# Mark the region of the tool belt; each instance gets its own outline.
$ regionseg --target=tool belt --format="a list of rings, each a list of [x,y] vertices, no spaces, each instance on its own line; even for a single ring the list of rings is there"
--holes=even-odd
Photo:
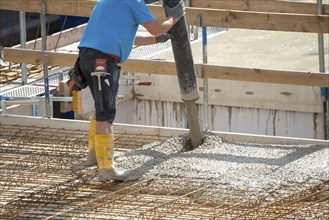
[[[69,88],[74,91],[79,91],[87,87],[88,85],[85,79],[80,70],[79,65],[79,58],[78,58],[75,63],[74,68],[71,69],[68,73],[69,77],[70,77],[68,81],[66,82]]]

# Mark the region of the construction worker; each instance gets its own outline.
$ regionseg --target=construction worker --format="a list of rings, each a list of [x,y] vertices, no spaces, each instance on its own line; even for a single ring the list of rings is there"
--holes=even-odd
[[[88,84],[94,99],[95,111],[95,115],[90,123],[89,142],[87,161],[88,165],[94,165],[98,164],[98,175],[99,181],[115,180],[116,181],[123,181],[129,176],[129,172],[125,171],[118,171],[115,167],[113,162],[114,146],[114,137],[112,125],[116,114],[116,99],[118,91],[120,72],[120,68],[117,64],[126,61],[134,45],[148,45],[167,41],[171,37],[166,33],[184,16],[185,10],[183,0],[173,8],[164,7],[167,17],[163,19],[156,19],[149,10],[143,0],[99,0],[95,5],[89,20],[83,33],[79,46],[78,66]],[[150,34],[145,36],[136,35],[139,24],[142,25]]]

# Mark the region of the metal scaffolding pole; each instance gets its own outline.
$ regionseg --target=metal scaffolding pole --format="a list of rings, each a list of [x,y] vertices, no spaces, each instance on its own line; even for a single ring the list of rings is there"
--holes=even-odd
[[[205,130],[205,131],[209,129],[208,118],[208,101],[209,96],[208,91],[208,80],[207,78],[203,78],[203,93],[204,103],[203,122],[203,130]],[[198,30],[198,27],[202,27],[202,53],[203,57],[203,64],[207,64],[208,60],[207,45],[207,27],[203,27],[202,26],[201,21],[201,17],[199,16],[197,16],[197,27],[196,27]],[[200,66],[198,71],[198,75],[201,80],[202,78],[202,66]]]
[[[44,91],[45,97],[46,113],[46,117],[49,118],[51,117],[51,106],[49,94],[49,86],[48,67],[48,56],[49,55],[45,54],[44,59],[43,72],[44,70],[44,81],[45,93]],[[47,41],[46,22],[46,5],[44,1],[42,3],[42,10],[40,15],[41,27],[42,47],[42,51],[46,51],[47,49]]]
[[[329,89],[328,87],[326,88],[321,88],[321,97],[323,104],[323,121],[324,135],[324,139],[329,139],[329,103],[328,99],[329,93]],[[318,33],[318,43],[319,63],[319,70],[321,73],[325,73],[325,61],[324,42],[324,37],[323,33]],[[323,15],[323,4],[322,0],[317,0],[317,11],[319,15]]]
[[[209,96],[208,89],[208,79],[204,77],[203,80],[204,98],[204,130],[208,130],[209,129],[208,118],[208,100]],[[207,47],[207,27],[202,27],[202,33],[203,51],[203,64],[207,64],[208,60]]]
[[[20,26],[20,40],[21,48],[24,49],[26,48],[26,19],[24,10],[19,12]],[[26,63],[21,63],[22,82],[23,85],[27,84],[27,67]]]

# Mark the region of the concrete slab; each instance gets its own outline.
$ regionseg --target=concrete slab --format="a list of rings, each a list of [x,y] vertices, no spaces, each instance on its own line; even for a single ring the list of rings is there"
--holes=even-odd
[[[208,40],[208,45],[207,49],[208,57],[208,63],[227,66],[236,66],[254,68],[276,69],[298,71],[311,71],[315,72],[319,71],[318,44],[318,35],[311,33],[303,33],[287,32],[235,29],[228,30],[211,36]],[[195,63],[202,63],[202,39],[198,39],[197,41],[191,42],[191,45]],[[329,68],[329,34],[324,36],[325,55],[326,67],[327,73]],[[158,58],[173,61],[173,56],[171,50],[166,53],[158,54],[154,58]]]

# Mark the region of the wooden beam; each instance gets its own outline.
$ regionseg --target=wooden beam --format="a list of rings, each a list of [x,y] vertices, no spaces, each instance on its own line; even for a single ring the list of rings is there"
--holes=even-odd
[[[236,10],[249,11],[272,12],[286,13],[307,14],[317,14],[317,4],[315,3],[297,2],[279,1],[271,0],[273,1],[247,0],[236,0],[232,1],[222,0],[190,0],[190,7],[201,8]],[[41,9],[41,2],[45,1],[47,6],[47,14],[73,15],[89,17],[96,0],[61,0],[55,1],[51,0],[1,0],[0,9],[8,10],[32,12],[40,13]],[[329,4],[323,4],[324,15],[329,15]],[[153,9],[154,4],[148,6]]]
[[[44,63],[44,58],[47,53],[48,57],[48,65],[51,66],[62,66],[73,67],[76,59],[77,58],[77,54],[62,53],[54,52],[43,52],[38,50],[20,49],[9,48],[5,48],[3,54],[4,52],[4,60],[16,63],[27,63],[32,64],[43,65]]]
[[[47,36],[47,50],[54,50],[80,41],[83,31],[86,25],[87,24],[83,24],[66,30],[61,31],[63,32],[58,32],[51,35]],[[43,49],[42,48],[42,40],[43,39],[39,38],[38,39],[30,41],[26,43],[26,49],[39,50]],[[12,48],[20,48],[20,45],[17,45]]]
[[[190,25],[197,25],[197,17],[200,17],[203,26],[219,27],[234,28],[253,29],[283,31],[302,32],[323,33],[329,33],[329,16],[325,15],[319,16],[315,14],[298,14],[288,13],[266,12],[254,12],[220,9],[211,9],[187,7],[186,12],[187,23]],[[50,0],[43,0],[46,2],[48,14],[57,14],[89,17],[95,1],[87,0],[54,1]],[[1,0],[0,9],[35,12],[39,13],[41,10],[41,4],[42,0]],[[158,5],[149,5],[148,7],[157,18],[164,18],[164,11],[162,6]]]
[[[138,73],[139,72],[144,73],[157,74],[172,75],[176,75],[176,66],[174,62],[160,61],[147,60],[129,59],[129,60],[121,65],[123,70],[123,71],[130,72],[134,72]]]
[[[320,16],[316,15],[288,14],[284,13],[251,12],[227,10],[213,9],[209,9],[189,8],[188,13],[187,20],[188,24],[193,25],[197,25],[197,17],[200,17],[202,26],[219,27],[231,28],[252,29],[264,30],[283,31],[298,32],[325,33],[329,33],[329,16],[327,15]]]
[[[285,13],[308,14],[317,14],[317,4],[315,3],[298,2],[280,1],[272,0],[268,1],[262,0],[236,0],[232,1],[222,0],[190,0],[190,7],[203,8],[219,9],[236,10],[248,11],[271,12]],[[329,4],[323,4],[324,15],[329,15]]]
[[[199,69],[201,65],[203,74],[202,78],[224,79],[229,80],[248,81],[255,82],[300,85],[308,86],[325,87],[329,87],[329,74],[312,72],[284,71],[280,70],[262,69],[258,69],[235,67],[201,64],[196,64],[195,69]],[[45,54],[48,54],[48,61],[50,66],[65,66],[72,67],[74,64],[78,54],[73,54],[53,52],[46,52],[20,49],[4,48],[4,60],[17,63],[28,63],[42,65],[44,61]],[[122,65],[122,71],[131,72],[135,72],[166,75],[176,75],[175,63],[170,62],[147,60],[130,59]]]
[[[32,12],[36,13],[40,13],[41,11],[42,2],[45,2],[46,6],[46,14],[66,15],[77,16],[89,17],[96,2],[96,0],[39,0],[1,0],[0,9],[18,11]]]
[[[320,88],[307,86],[292,85],[268,83],[249,82],[243,81],[216,79],[212,79],[208,81],[208,104],[214,106],[228,106],[241,108],[262,109],[269,109],[283,111],[322,113],[322,101],[318,98],[320,94]],[[139,86],[134,87],[134,96],[139,100],[144,100],[146,105],[150,105],[149,101],[182,102],[182,101],[179,95],[180,92],[177,77],[152,74],[137,73],[141,80],[146,80],[151,81],[154,86],[147,87]],[[204,104],[204,88],[202,84],[202,80],[199,80],[199,84],[200,98],[197,102],[197,104]],[[213,108],[213,114],[217,115],[216,110]],[[147,106],[143,106],[140,110],[143,110]],[[170,89],[168,91],[168,85],[170,85]]]
[[[220,66],[203,64],[202,66],[203,78],[221,79],[230,80],[247,81],[267,83],[298,85],[312,86],[327,87],[329,86],[329,74],[323,73],[319,73],[296,71],[273,70],[269,69],[259,69],[236,67]]]
[[[59,95],[64,97],[68,97],[72,95],[72,91],[71,90],[68,86],[65,80],[59,82]],[[60,112],[63,113],[70,111],[72,111],[72,102],[60,102]]]

